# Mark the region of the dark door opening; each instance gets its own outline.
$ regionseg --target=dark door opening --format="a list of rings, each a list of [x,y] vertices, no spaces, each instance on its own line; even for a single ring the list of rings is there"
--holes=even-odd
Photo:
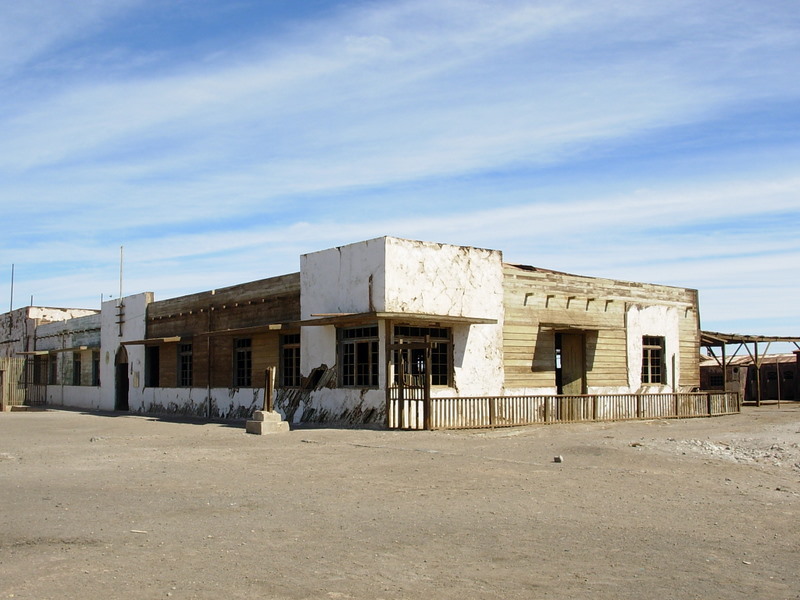
[[[129,388],[128,361],[127,352],[124,346],[118,350],[115,359],[115,410],[122,411],[129,411]]]
[[[556,386],[558,395],[581,395],[586,393],[585,376],[585,346],[583,334],[563,333],[557,333],[555,342],[556,366]]]

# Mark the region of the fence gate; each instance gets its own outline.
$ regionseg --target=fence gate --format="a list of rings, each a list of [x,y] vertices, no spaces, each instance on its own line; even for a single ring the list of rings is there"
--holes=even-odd
[[[402,342],[390,344],[387,353],[387,371],[390,383],[387,389],[387,426],[391,429],[431,429],[431,349],[433,345],[427,335],[424,342]]]

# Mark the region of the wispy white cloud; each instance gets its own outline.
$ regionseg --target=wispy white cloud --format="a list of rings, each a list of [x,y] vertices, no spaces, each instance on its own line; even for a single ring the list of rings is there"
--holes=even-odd
[[[0,75],[7,91],[0,96],[0,203],[7,211],[9,234],[0,244],[1,259],[41,273],[24,281],[31,288],[69,300],[114,282],[116,249],[123,243],[130,254],[129,286],[172,295],[295,270],[299,253],[384,234],[501,248],[511,260],[590,274],[722,289],[727,280],[742,280],[723,306],[709,293],[711,309],[727,316],[752,308],[731,298],[753,298],[749,288],[767,284],[798,252],[788,226],[737,231],[734,244],[718,223],[748,223],[770,214],[798,222],[797,152],[786,152],[800,114],[789,128],[768,114],[772,105],[796,106],[800,90],[796,62],[800,9],[784,2],[583,2],[451,0],[349,3],[309,17],[294,13],[291,24],[229,44],[216,43],[212,29],[193,60],[171,47],[126,46],[112,34],[146,8],[153,19],[159,4],[129,1],[70,4],[34,0],[0,23]],[[785,316],[787,303],[776,293],[768,309]],[[730,149],[728,140],[747,141],[749,135],[760,148]],[[94,61],[89,70],[70,69],[91,55],[114,58]],[[762,132],[764,124],[784,137],[779,141]],[[720,132],[719,121],[735,133]]]

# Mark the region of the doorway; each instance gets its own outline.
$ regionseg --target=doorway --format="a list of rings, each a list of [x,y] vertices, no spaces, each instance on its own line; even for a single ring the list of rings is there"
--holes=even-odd
[[[586,381],[585,338],[583,333],[556,333],[555,340],[556,372],[557,395],[581,395],[586,393]]]
[[[129,411],[129,388],[128,365],[128,359],[127,352],[124,346],[118,350],[115,359],[115,410],[120,411]]]

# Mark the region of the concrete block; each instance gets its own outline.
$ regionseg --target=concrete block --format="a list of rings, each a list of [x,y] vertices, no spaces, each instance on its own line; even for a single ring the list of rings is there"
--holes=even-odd
[[[282,420],[280,414],[274,411],[270,412],[264,411],[255,411],[253,415],[253,419],[246,422],[246,432],[261,435],[272,433],[286,432],[290,430],[288,423]]]

